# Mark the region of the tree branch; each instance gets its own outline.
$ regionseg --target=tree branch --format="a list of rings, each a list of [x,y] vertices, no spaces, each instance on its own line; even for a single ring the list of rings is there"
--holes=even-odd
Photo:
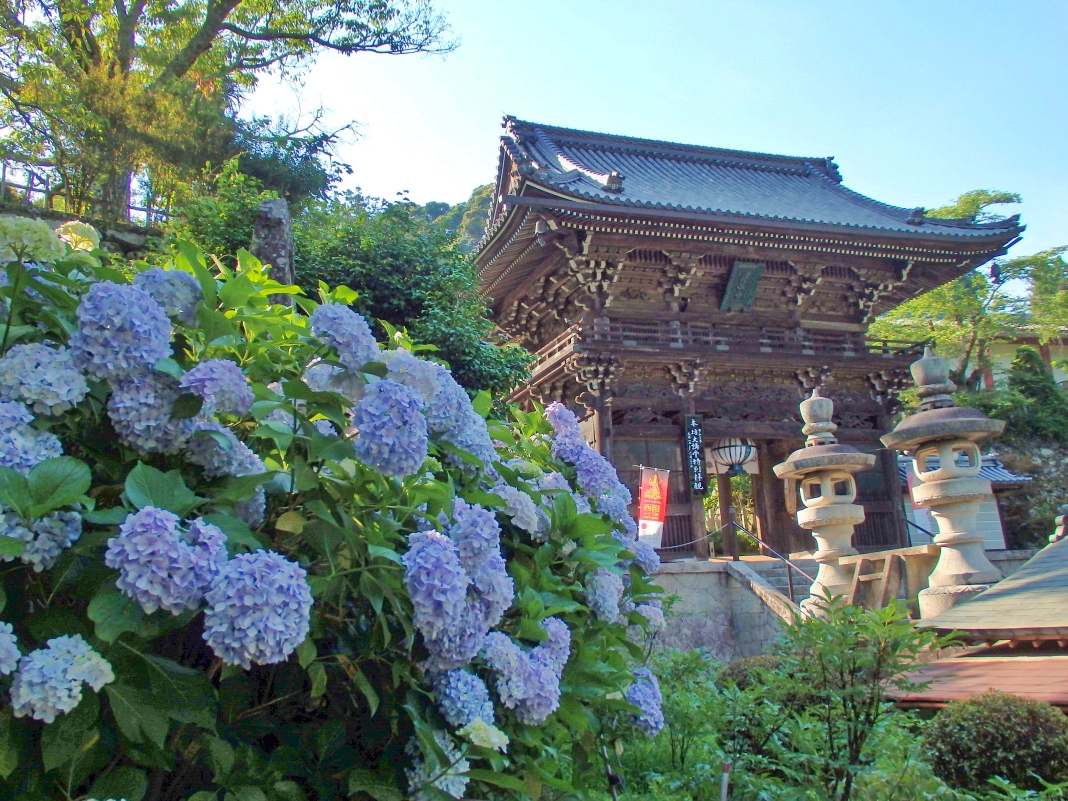
[[[153,83],[154,89],[170,80],[183,77],[195,63],[199,57],[210,50],[227,17],[242,0],[209,0],[204,20],[201,26],[180,51],[171,60]]]
[[[115,0],[116,15],[119,20],[119,27],[117,33],[116,61],[121,72],[125,74],[129,72],[136,43],[136,30],[145,7],[146,0],[137,0],[127,9],[124,0]]]

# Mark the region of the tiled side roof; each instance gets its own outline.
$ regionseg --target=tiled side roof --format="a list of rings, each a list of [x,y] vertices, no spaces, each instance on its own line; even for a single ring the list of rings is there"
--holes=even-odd
[[[994,223],[977,224],[958,220],[934,220],[923,217],[922,210],[896,207],[878,202],[843,187],[836,163],[830,158],[791,157],[686,145],[593,133],[521,121],[508,117],[502,144],[530,182],[575,198],[615,205],[728,214],[748,218],[800,222],[958,238],[1014,233],[1018,228],[1018,216]]]
[[[1004,467],[998,460],[991,456],[983,456],[978,477],[991,481],[994,486],[1003,485],[1020,485],[1032,480],[1033,477],[1016,474]],[[907,472],[910,468],[912,459],[908,457],[898,457],[898,474],[902,484],[907,483]],[[937,465],[937,458],[928,457],[928,469],[934,469]]]
[[[1068,637],[1068,539],[1046,546],[1015,572],[970,601],[961,604],[940,615],[922,621],[921,625],[941,630],[957,630],[979,636],[988,635],[992,638],[1025,638],[1046,633]]]

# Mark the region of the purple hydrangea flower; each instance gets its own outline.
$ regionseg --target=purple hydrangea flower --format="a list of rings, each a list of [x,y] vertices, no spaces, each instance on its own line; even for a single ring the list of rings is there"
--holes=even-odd
[[[412,760],[412,766],[405,769],[410,801],[437,801],[439,796],[425,791],[428,785],[456,799],[463,799],[470,778],[466,775],[470,768],[469,763],[444,732],[435,731],[433,737],[444,755],[444,762],[435,769],[428,767],[426,758],[419,746],[417,741],[413,739],[406,748],[406,752]]]
[[[303,379],[306,385],[315,392],[334,392],[340,394],[351,403],[355,403],[359,401],[367,387],[367,381],[361,373],[350,372],[322,361],[317,361],[309,366],[304,373]]]
[[[337,353],[339,362],[349,371],[358,372],[363,365],[376,358],[379,352],[379,347],[366,321],[363,317],[346,306],[338,304],[325,304],[317,307],[312,313],[309,319],[310,329],[320,340],[334,348]]]
[[[152,268],[134,276],[133,285],[147,293],[160,305],[167,315],[191,327],[197,323],[195,313],[197,304],[203,296],[200,284],[194,276],[179,270],[165,270],[161,268]]]
[[[182,532],[180,519],[172,512],[148,506],[128,516],[119,529],[118,536],[109,539],[104,563],[120,573],[115,585],[128,597],[137,601],[143,610],[150,614],[161,608],[175,615],[199,607],[211,583],[226,562],[225,536],[221,530],[199,518],[192,523],[188,532]]]
[[[421,412],[423,402],[407,387],[387,379],[382,379],[370,385],[354,409],[353,422],[359,434],[355,442],[356,457],[365,464],[393,477],[402,477],[417,473],[428,455],[428,435],[426,421]]]
[[[646,620],[647,628],[653,633],[663,630],[666,624],[664,613],[661,607],[656,603],[650,603],[638,604],[635,610]]]
[[[324,419],[320,419],[311,421],[314,428],[321,435],[327,437],[337,436],[338,432],[335,426],[330,420]]]
[[[40,462],[61,456],[63,452],[62,445],[57,437],[50,433],[36,430],[30,424],[34,417],[23,403],[11,401],[0,401],[0,466],[9,467],[24,475]]]
[[[196,432],[205,432],[189,439],[186,454],[189,461],[203,468],[205,476],[212,478],[224,476],[245,476],[263,473],[266,469],[260,457],[241,441],[227,428],[213,421],[203,421],[195,425]],[[235,503],[235,515],[253,529],[263,523],[266,507],[266,494],[263,486],[258,486],[251,497]],[[217,437],[225,441],[226,445],[219,443]],[[213,435],[206,434],[213,431]]]
[[[17,644],[17,639],[13,632],[13,628],[11,624],[4,622],[0,622],[0,674],[9,675],[14,672],[21,657]]]
[[[456,545],[462,566],[470,572],[475,569],[493,553],[499,554],[500,544],[500,527],[494,514],[477,504],[470,504],[458,497],[454,502],[453,511],[453,522],[447,528],[447,534]]]
[[[210,359],[201,362],[183,375],[179,382],[181,387],[203,398],[204,403],[201,414],[210,417],[216,410],[239,416],[247,414],[254,400],[252,390],[238,365],[227,359]]]
[[[3,513],[0,524],[0,530],[12,538],[24,540],[27,544],[20,558],[23,562],[32,566],[35,572],[41,572],[54,566],[61,554],[80,538],[82,530],[82,518],[77,512],[60,510],[52,512],[29,522],[19,521],[9,528],[11,512]],[[14,557],[4,556],[4,561],[9,561]]]
[[[479,612],[479,616],[487,630],[498,624],[506,611],[510,608],[514,599],[514,580],[508,575],[506,563],[499,552],[490,555],[469,573],[476,596],[473,601]]]
[[[639,713],[634,719],[636,726],[648,736],[656,736],[664,726],[664,717],[661,709],[662,697],[656,677],[649,669],[640,667],[633,671],[634,681],[625,693],[625,699],[629,703],[639,708]]]
[[[41,343],[13,345],[0,360],[0,399],[25,403],[39,414],[60,415],[81,401],[89,390],[84,377],[75,366],[73,357],[66,348],[53,348]]]
[[[92,285],[81,301],[76,312],[77,329],[68,341],[75,361],[86,374],[92,377],[112,381],[149,371],[156,362],[171,355],[170,339],[171,325],[162,307],[147,293],[137,287],[105,281]]]
[[[410,534],[408,551],[402,557],[405,585],[413,605],[413,622],[426,639],[434,639],[463,614],[470,579],[462,567],[456,545],[447,537],[433,530]]]
[[[494,721],[493,707],[486,684],[478,677],[466,671],[460,670],[452,670],[434,676],[431,683],[435,694],[438,708],[447,723],[454,728],[463,728],[478,719],[491,725]]]
[[[660,559],[655,549],[646,541],[638,540],[631,549],[635,556],[635,562],[645,575],[652,575],[660,568]]]
[[[185,446],[197,425],[196,418],[176,419],[172,417],[174,403],[181,394],[178,381],[169,375],[157,372],[147,372],[118,379],[112,384],[113,389],[107,403],[108,414],[119,440],[124,444],[142,453],[175,454]]]
[[[239,554],[229,561],[216,576],[205,596],[204,639],[223,663],[250,668],[252,664],[271,664],[285,661],[309,632],[312,597],[304,569],[275,552],[261,551]]]
[[[496,451],[488,431],[487,422],[471,408],[466,410],[459,426],[455,429],[442,433],[441,438],[458,448],[475,456],[484,466],[489,467],[496,459]],[[471,467],[451,454],[445,458],[451,465],[467,470]]]
[[[445,367],[439,364],[421,359],[402,349],[396,349],[382,353],[382,360],[387,366],[387,378],[407,386],[417,393],[424,401],[424,410],[430,432],[439,435],[460,432],[468,422],[468,413],[473,411],[470,398]]]
[[[495,686],[503,705],[514,711],[519,721],[527,725],[540,725],[558,708],[560,696],[560,676],[568,657],[570,645],[570,633],[563,621],[550,617],[541,623],[549,638],[529,652],[525,652],[502,632],[490,632],[484,640],[483,657],[495,674]]]
[[[586,588],[586,604],[597,619],[609,623],[615,622],[618,618],[620,613],[619,605],[624,588],[622,578],[606,568],[598,568],[587,575],[585,584]]]
[[[501,511],[508,516],[517,528],[524,530],[533,535],[539,532],[539,523],[538,510],[530,496],[518,489],[506,484],[501,484],[492,488],[490,492],[501,496],[507,506]]]
[[[110,664],[101,656],[79,635],[55,637],[47,641],[47,647],[33,651],[20,659],[10,690],[14,717],[28,716],[51,724],[59,714],[66,714],[76,707],[82,699],[82,684],[87,683],[97,692],[115,678]]]

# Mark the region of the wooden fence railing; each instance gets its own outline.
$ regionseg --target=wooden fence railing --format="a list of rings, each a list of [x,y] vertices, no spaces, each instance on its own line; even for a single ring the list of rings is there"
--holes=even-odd
[[[54,198],[62,198],[71,204],[92,207],[94,200],[86,198],[77,198],[64,191],[53,189],[47,179],[25,165],[0,159],[0,200],[7,199],[9,189],[21,195],[23,202],[32,205],[37,198],[43,200],[46,209],[55,210]],[[166,221],[170,216],[170,209],[154,207],[150,204],[146,206],[127,204],[127,220],[149,227],[156,223]],[[68,207],[59,211],[69,211]]]

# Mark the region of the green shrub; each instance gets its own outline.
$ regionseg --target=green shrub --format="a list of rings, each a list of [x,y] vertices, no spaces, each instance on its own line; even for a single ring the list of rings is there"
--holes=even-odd
[[[928,754],[936,774],[954,786],[969,789],[984,789],[991,778],[999,776],[1026,788],[1037,789],[1041,786],[1036,776],[1048,782],[1068,780],[1068,718],[1051,705],[995,691],[991,691],[968,700],[949,704],[927,727],[924,736]]]
[[[764,654],[737,659],[722,670],[717,678],[717,685],[722,686],[732,685],[739,690],[745,690],[752,686],[762,685],[768,672],[776,670],[780,667],[782,661],[781,657],[771,654]]]

